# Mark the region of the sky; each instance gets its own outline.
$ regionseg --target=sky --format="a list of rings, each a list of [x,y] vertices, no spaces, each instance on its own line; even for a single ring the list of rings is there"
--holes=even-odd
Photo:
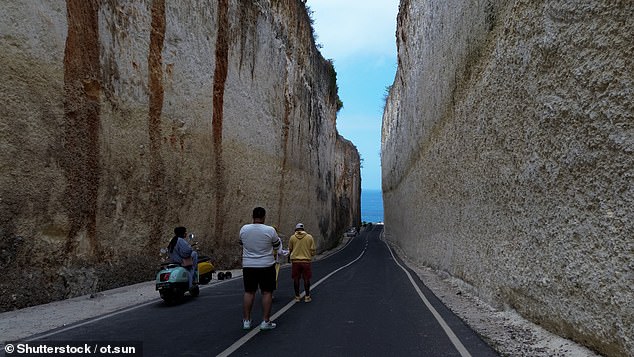
[[[345,106],[338,112],[337,127],[340,135],[353,142],[362,158],[361,179],[362,190],[381,190],[380,150],[381,146],[381,128],[386,88],[393,83],[397,66],[396,55],[396,21],[399,0],[308,0],[306,4],[312,12],[316,41],[324,58],[333,60],[336,72],[340,98]]]

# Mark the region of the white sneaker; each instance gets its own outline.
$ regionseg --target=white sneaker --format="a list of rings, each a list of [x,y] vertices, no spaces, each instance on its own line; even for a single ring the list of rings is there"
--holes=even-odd
[[[243,320],[243,328],[244,330],[248,330],[251,329],[251,320]]]
[[[263,321],[260,325],[260,329],[263,330],[271,330],[275,328],[276,326],[276,324],[270,321]]]

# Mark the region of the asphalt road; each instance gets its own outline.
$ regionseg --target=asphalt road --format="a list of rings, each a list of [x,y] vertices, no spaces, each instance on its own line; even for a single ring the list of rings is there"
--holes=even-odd
[[[186,297],[184,302],[175,306],[167,306],[159,300],[155,303],[141,305],[126,312],[98,318],[56,331],[51,331],[29,339],[34,342],[59,341],[136,341],[142,343],[143,356],[271,356],[290,355],[313,356],[495,356],[498,355],[455,315],[449,311],[391,251],[381,239],[382,226],[376,225],[353,238],[344,249],[324,259],[313,263],[312,303],[295,303],[289,266],[283,267],[280,273],[280,288],[274,293],[273,318],[278,327],[271,331],[260,331],[257,327],[249,331],[242,331],[241,320],[243,290],[241,277],[203,288],[198,298]],[[257,326],[262,319],[258,293],[253,312],[253,325]]]

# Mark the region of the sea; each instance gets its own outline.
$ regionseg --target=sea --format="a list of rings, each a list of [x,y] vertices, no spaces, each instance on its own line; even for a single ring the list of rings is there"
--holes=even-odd
[[[361,222],[371,222],[373,223],[384,222],[384,216],[382,196],[382,190],[374,190],[362,189],[361,194]]]

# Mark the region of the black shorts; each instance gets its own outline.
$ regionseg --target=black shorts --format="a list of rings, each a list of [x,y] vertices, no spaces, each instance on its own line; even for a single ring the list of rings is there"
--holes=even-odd
[[[263,268],[259,268],[243,267],[243,278],[244,288],[245,292],[255,292],[259,289],[263,292],[274,292],[276,285],[276,276],[275,265],[271,265],[273,266]]]

